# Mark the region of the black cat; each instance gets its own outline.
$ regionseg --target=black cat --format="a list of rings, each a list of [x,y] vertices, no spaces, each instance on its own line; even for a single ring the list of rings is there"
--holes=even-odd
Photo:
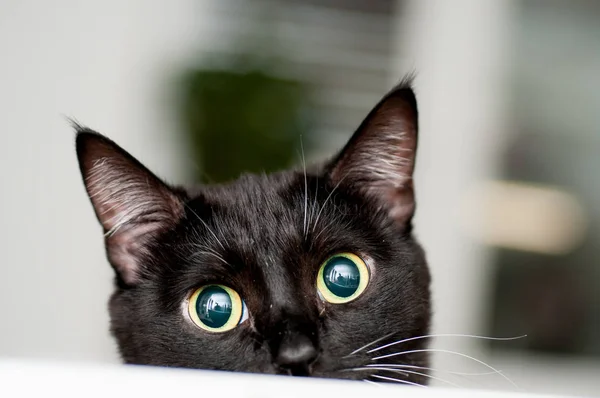
[[[417,145],[418,117],[416,99],[408,81],[389,92],[370,113],[341,152],[332,161],[310,170],[285,171],[269,175],[246,175],[229,184],[188,188],[169,186],[112,141],[84,127],[77,126],[77,153],[85,185],[104,232],[108,260],[116,272],[116,289],[110,300],[111,329],[126,363],[380,381],[395,380],[405,384],[426,384],[428,358],[425,352],[430,321],[430,277],[424,253],[412,235],[411,221],[416,207],[412,181]]]

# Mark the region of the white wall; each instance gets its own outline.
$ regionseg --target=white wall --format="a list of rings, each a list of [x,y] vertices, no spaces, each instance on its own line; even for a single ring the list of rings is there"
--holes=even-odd
[[[2,191],[0,198],[0,249],[0,356],[13,355],[114,361],[116,357],[115,347],[108,334],[108,318],[106,305],[112,282],[112,272],[105,260],[101,234],[81,182],[74,150],[74,134],[63,115],[71,116],[115,139],[163,176],[173,179],[183,174],[177,157],[186,155],[169,137],[175,127],[169,108],[169,93],[164,91],[168,71],[195,55],[194,48],[201,39],[195,35],[196,25],[202,22],[204,2],[191,0],[164,1],[130,0],[110,0],[83,2],[75,0],[47,1],[4,0],[0,5],[0,180]]]

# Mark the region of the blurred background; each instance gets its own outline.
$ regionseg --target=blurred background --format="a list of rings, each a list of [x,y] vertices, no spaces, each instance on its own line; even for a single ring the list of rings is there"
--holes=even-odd
[[[600,1],[508,0],[292,0],[52,1],[4,0],[0,5],[0,85],[1,179],[0,356],[117,362],[116,348],[108,333],[107,302],[113,275],[105,260],[100,231],[80,180],[68,116],[108,135],[170,182],[224,182],[244,171],[275,170],[299,163],[302,145],[308,161],[321,160],[338,150],[381,96],[407,73],[416,71],[415,87],[420,107],[420,144],[416,176],[418,207],[415,230],[427,251],[432,271],[435,306],[434,333],[459,333],[500,337],[529,335],[523,339],[507,342],[445,337],[436,338],[432,348],[468,354],[500,369],[525,391],[600,396],[600,175]],[[478,362],[440,351],[433,362],[439,377],[468,388],[515,389],[499,375],[460,377],[443,372],[486,372]]]

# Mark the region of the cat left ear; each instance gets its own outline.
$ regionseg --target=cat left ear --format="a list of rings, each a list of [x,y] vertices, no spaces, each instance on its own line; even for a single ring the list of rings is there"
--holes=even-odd
[[[159,234],[170,228],[183,215],[184,209],[183,200],[177,193],[134,158],[111,140],[89,129],[75,126],[77,131],[76,142],[77,155],[86,190],[94,208],[97,217],[105,232],[105,243],[109,261],[122,281],[127,285],[134,285],[138,282],[143,269],[142,258],[149,242]]]
[[[408,225],[414,213],[415,203],[412,175],[414,170],[418,132],[418,119],[417,102],[409,81],[405,81],[390,92],[376,105],[329,168],[329,175],[334,184],[342,182],[356,190],[379,201],[393,219],[402,225]]]

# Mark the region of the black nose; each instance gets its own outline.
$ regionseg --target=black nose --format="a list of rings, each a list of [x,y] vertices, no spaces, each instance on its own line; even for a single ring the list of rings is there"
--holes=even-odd
[[[305,335],[301,334],[288,334],[283,339],[280,344],[275,361],[278,366],[292,375],[299,376],[308,376],[310,373],[310,366],[316,359],[318,355],[318,351],[311,339]]]

